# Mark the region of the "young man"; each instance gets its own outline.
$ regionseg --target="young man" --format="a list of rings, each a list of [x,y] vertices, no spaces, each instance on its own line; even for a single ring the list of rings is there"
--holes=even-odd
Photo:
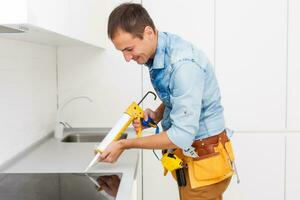
[[[148,67],[153,87],[163,103],[154,111],[146,108],[144,119],[147,120],[149,116],[157,123],[161,121],[163,130],[160,134],[134,139],[128,139],[112,142],[101,156],[101,160],[107,162],[115,162],[124,150],[132,148],[153,149],[176,149],[175,154],[182,159],[187,166],[184,170],[187,185],[179,188],[180,198],[184,200],[220,200],[230,181],[233,171],[231,163],[234,159],[230,143],[227,135],[232,133],[225,129],[223,108],[220,102],[220,93],[216,78],[212,67],[205,55],[190,43],[173,34],[157,31],[153,22],[146,10],[140,4],[126,3],[115,8],[110,15],[108,25],[108,35],[116,48],[122,52],[126,61],[134,60],[139,64],[144,64]],[[133,124],[136,130],[141,126],[141,121],[135,120]]]

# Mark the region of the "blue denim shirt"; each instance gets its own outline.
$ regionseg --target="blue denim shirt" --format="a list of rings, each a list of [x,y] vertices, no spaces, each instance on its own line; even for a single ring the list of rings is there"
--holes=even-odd
[[[220,92],[213,68],[206,56],[199,50],[195,48],[192,44],[173,34],[162,32],[158,32],[158,43],[154,59],[150,59],[146,64],[149,70],[151,81],[154,88],[157,94],[165,106],[163,117],[161,124],[164,131],[167,131],[168,137],[174,144],[182,149],[188,149],[192,144],[194,140],[201,139],[218,134],[225,129],[225,125],[223,113],[223,108],[221,104],[221,97]],[[227,133],[230,137],[232,133],[227,131]]]

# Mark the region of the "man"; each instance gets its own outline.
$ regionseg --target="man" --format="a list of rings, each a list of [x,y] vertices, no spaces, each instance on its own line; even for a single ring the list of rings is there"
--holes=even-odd
[[[220,92],[214,72],[211,65],[205,55],[188,42],[173,34],[157,31],[153,22],[146,10],[140,4],[126,3],[115,8],[110,15],[108,25],[108,35],[116,48],[122,52],[126,62],[133,60],[140,64],[144,64],[148,67],[153,87],[163,103],[154,111],[146,108],[144,119],[147,120],[149,116],[157,123],[161,121],[163,130],[160,134],[134,139],[128,139],[112,142],[101,156],[101,161],[110,162],[115,162],[124,150],[132,148],[153,149],[176,149],[175,154],[183,160],[188,167],[184,169],[187,186],[179,187],[180,199],[185,200],[202,200],[206,199],[213,200],[220,200],[230,181],[233,171],[232,166],[229,161],[233,162],[234,158],[230,143],[227,135],[232,133],[225,129],[223,110],[220,101]],[[140,120],[135,120],[133,125],[137,131],[141,125]]]

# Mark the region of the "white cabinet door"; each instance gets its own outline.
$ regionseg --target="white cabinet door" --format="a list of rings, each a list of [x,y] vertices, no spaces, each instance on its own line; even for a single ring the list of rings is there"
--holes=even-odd
[[[169,172],[165,178],[163,175],[163,169],[161,164],[154,155],[151,150],[143,150],[143,200],[179,200],[179,196],[177,186],[177,184]],[[158,156],[162,156],[161,155],[160,151],[157,150],[156,152]]]
[[[299,168],[300,170],[300,162],[299,158],[300,148],[299,144],[300,138],[300,133],[292,135],[294,134],[287,135],[286,150],[286,196],[285,200],[293,200],[298,199],[299,191],[299,187],[300,173]]]
[[[10,34],[1,34],[1,37],[5,37],[52,45],[81,44],[87,44],[98,47],[106,47],[107,43],[106,28],[107,15],[106,1],[92,0],[46,0],[42,1],[38,0],[1,0],[1,6],[0,11],[1,15],[0,20],[0,24],[18,29],[25,30],[26,33]]]
[[[224,195],[224,200],[265,200],[269,199],[276,200],[284,200],[284,185],[285,155],[285,136],[278,134],[265,134],[253,133],[251,134],[235,134],[232,139],[236,158],[236,162],[241,181],[238,185],[234,175],[228,189]]]
[[[216,25],[215,58],[216,70],[220,85],[222,94],[222,100],[225,110],[227,125],[237,130],[276,130],[285,128],[286,85],[286,50],[287,4],[286,0],[246,0],[240,1],[230,0],[226,1],[220,0],[216,0]]]
[[[300,130],[300,122],[299,124],[300,118],[300,81],[299,77],[300,73],[300,58],[299,56],[300,48],[300,2],[297,0],[290,0],[289,3],[289,31],[288,29],[289,35],[289,46],[288,53],[289,51],[288,70],[288,91],[287,95],[288,99],[287,103],[288,107],[287,114],[287,128],[289,129]]]

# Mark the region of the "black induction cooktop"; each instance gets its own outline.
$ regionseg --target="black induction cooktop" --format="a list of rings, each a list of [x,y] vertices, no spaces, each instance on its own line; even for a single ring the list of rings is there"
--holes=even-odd
[[[6,173],[4,174],[0,174],[0,199],[3,200],[110,200],[115,199],[117,194],[122,175],[123,174],[113,174],[91,173],[87,174],[77,173]]]

